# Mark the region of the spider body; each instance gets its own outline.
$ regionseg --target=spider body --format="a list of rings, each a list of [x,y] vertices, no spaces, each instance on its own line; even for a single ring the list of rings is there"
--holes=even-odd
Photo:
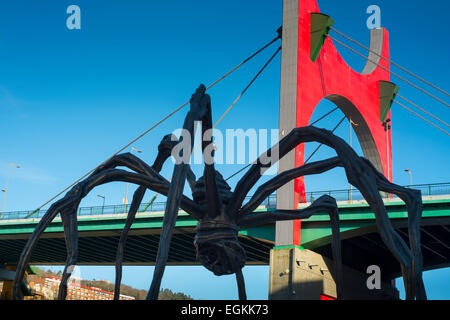
[[[407,299],[427,299],[422,279],[422,258],[420,242],[420,225],[422,202],[420,191],[404,188],[390,182],[366,159],[358,156],[346,142],[329,131],[310,126],[296,128],[255,161],[247,172],[238,182],[233,190],[215,169],[213,162],[205,161],[203,176],[197,180],[188,163],[176,162],[171,183],[159,174],[165,161],[169,158],[175,147],[189,138],[191,147],[195,133],[194,121],[202,121],[203,134],[212,128],[212,115],[210,97],[205,93],[206,87],[201,85],[193,95],[190,102],[190,110],[185,119],[183,127],[189,134],[178,139],[172,135],[165,136],[158,147],[158,153],[152,167],[130,153],[121,154],[109,159],[100,166],[87,178],[75,186],[61,199],[52,204],[37,226],[24,248],[17,267],[13,294],[16,299],[21,298],[20,289],[25,269],[40,236],[59,212],[63,223],[67,249],[67,259],[58,295],[58,299],[66,299],[67,283],[78,257],[77,209],[81,200],[96,186],[113,181],[129,182],[139,185],[133,196],[131,207],[119,241],[116,259],[115,299],[119,299],[124,249],[130,228],[147,189],[168,196],[152,282],[147,298],[157,300],[179,207],[198,221],[194,243],[200,263],[216,275],[235,274],[240,299],[246,299],[245,286],[242,271],[246,261],[246,254],[238,239],[239,228],[268,224],[283,220],[306,219],[316,213],[329,213],[332,232],[331,248],[335,265],[335,278],[338,298],[344,298],[343,286],[338,208],[335,199],[327,195],[321,196],[305,209],[289,210],[280,209],[263,212],[253,212],[268,196],[293,179],[308,175],[319,174],[337,167],[343,167],[349,182],[361,192],[375,214],[377,224],[382,240],[401,265]],[[322,143],[336,150],[336,157],[310,163],[283,172],[258,187],[255,193],[248,202],[244,204],[245,197],[261,177],[263,171],[272,165],[264,160],[276,150],[281,158],[300,144],[313,141]],[[396,194],[405,202],[408,213],[409,247],[392,227],[379,191]],[[202,143],[203,158],[213,142],[210,134]],[[192,199],[182,194],[186,180],[192,190]],[[119,170],[120,165],[132,171]],[[186,153],[189,157],[192,147]]]
[[[244,267],[246,260],[246,252],[239,242],[238,237],[238,227],[233,223],[226,221],[221,215],[213,219],[201,220],[198,224],[196,231],[197,231],[194,242],[197,252],[197,256],[202,265],[209,270],[213,272],[217,276],[236,273]]]

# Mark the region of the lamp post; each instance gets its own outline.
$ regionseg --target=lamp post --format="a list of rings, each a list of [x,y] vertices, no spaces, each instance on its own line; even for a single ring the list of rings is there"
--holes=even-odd
[[[350,147],[352,147],[352,125],[356,127],[360,125],[351,120],[351,117],[349,117],[349,137]],[[350,203],[352,203],[352,184],[350,184]]]
[[[382,124],[383,127],[386,132],[386,154],[387,172],[387,178],[390,182],[390,175],[391,177],[390,170],[389,143],[389,130],[391,129],[391,125],[390,124],[391,120],[390,119],[386,119]],[[390,193],[386,193],[387,198],[391,198],[391,194]]]
[[[127,201],[128,187],[129,183],[127,181],[126,186],[125,198],[123,199],[124,207],[124,212],[125,214],[127,210],[128,199]],[[130,151],[131,154],[134,151],[138,153],[142,153],[142,150],[137,150],[136,148],[132,147]]]
[[[409,169],[405,169],[404,171],[409,173],[410,177],[410,189],[412,185],[412,173]]]
[[[391,129],[391,125],[389,124],[391,120],[390,119],[386,119],[382,124],[384,127],[385,132],[386,130],[386,148],[387,166],[387,179],[390,180],[390,173],[389,148],[389,130]]]
[[[1,219],[3,216],[6,200],[7,195],[8,187],[11,171],[14,168],[20,168],[20,165],[17,165],[13,163],[10,163],[9,166],[7,180],[5,187],[6,188],[1,191],[4,192],[4,198],[1,215],[0,216]]]
[[[104,212],[105,200],[105,196],[103,196],[99,194],[97,196],[103,199],[102,210],[102,216]]]

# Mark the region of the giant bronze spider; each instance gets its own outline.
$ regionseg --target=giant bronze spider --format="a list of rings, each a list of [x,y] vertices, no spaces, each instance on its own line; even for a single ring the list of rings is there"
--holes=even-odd
[[[358,156],[346,142],[329,131],[311,126],[295,128],[277,144],[258,158],[232,191],[220,173],[215,170],[214,163],[205,161],[203,176],[197,180],[189,166],[189,162],[176,162],[171,183],[159,174],[163,164],[170,156],[175,146],[180,142],[191,142],[186,159],[190,159],[195,131],[194,121],[202,121],[202,134],[212,127],[211,101],[204,85],[200,85],[190,100],[190,110],[185,119],[183,128],[190,133],[190,141],[182,136],[178,141],[174,135],[165,136],[158,148],[158,154],[152,167],[128,152],[108,159],[88,177],[76,185],[61,199],[52,204],[37,226],[24,248],[18,264],[14,285],[14,297],[20,300],[20,285],[23,281],[24,271],[40,236],[53,219],[60,213],[63,225],[67,249],[67,259],[57,298],[65,299],[67,292],[67,283],[77,259],[78,246],[77,223],[77,209],[80,202],[94,187],[113,181],[122,181],[140,185],[134,194],[127,220],[119,241],[116,260],[115,300],[119,297],[124,247],[127,235],[147,188],[168,197],[153,278],[147,299],[157,299],[178,211],[182,209],[198,221],[194,243],[200,263],[216,275],[235,274],[240,299],[247,299],[242,269],[246,261],[246,254],[238,239],[238,232],[240,228],[271,223],[283,220],[306,219],[314,214],[325,212],[329,214],[332,227],[332,251],[336,270],[337,298],[344,298],[343,289],[338,207],[334,198],[324,195],[303,210],[278,210],[259,213],[253,212],[269,195],[293,179],[303,176],[322,173],[336,167],[344,167],[349,182],[361,192],[375,214],[378,229],[384,243],[401,265],[407,299],[426,299],[422,276],[422,257],[420,243],[420,224],[422,203],[420,191],[401,187],[390,182],[366,159]],[[281,173],[260,186],[248,202],[243,204],[245,197],[266,170],[274,164],[261,160],[277,150],[280,159],[299,144],[314,141],[323,143],[336,151],[337,157],[309,163]],[[410,249],[394,229],[389,219],[379,191],[396,194],[407,204]],[[212,148],[213,140],[210,134],[202,143],[203,157]],[[186,179],[192,191],[193,200],[182,194]],[[117,169],[121,165],[134,172]]]

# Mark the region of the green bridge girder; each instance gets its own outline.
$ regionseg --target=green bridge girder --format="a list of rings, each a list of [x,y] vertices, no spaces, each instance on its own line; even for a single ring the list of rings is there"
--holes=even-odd
[[[383,265],[391,275],[399,273],[399,267],[378,236],[374,214],[366,203],[339,203],[342,246],[344,263],[358,269],[374,260],[379,265]],[[109,214],[111,215],[79,216],[79,264],[113,264],[118,240],[126,219],[126,214]],[[422,236],[425,268],[433,268],[450,265],[450,197],[424,201],[422,220]],[[131,229],[125,252],[125,264],[148,265],[154,263],[164,213],[151,213],[138,213]],[[24,245],[40,219],[0,220],[0,262],[13,264],[17,262]],[[180,212],[177,221],[173,240],[169,256],[169,264],[176,265],[197,264],[193,242],[197,221],[184,212]],[[270,249],[274,248],[275,224],[239,230],[240,240],[248,254],[248,264],[268,265]],[[63,264],[66,256],[62,225],[60,219],[56,218],[42,236],[32,257],[31,264]],[[302,247],[330,256],[330,248],[331,232],[328,215],[323,213],[302,221],[302,230],[301,235]],[[407,240],[407,213],[403,202],[394,201],[384,203],[395,229]],[[259,209],[258,212],[272,209]]]

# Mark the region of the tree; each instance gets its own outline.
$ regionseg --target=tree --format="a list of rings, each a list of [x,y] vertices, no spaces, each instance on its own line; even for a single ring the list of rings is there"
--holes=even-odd
[[[193,300],[193,298],[180,292],[175,293],[173,292],[169,289],[162,289],[159,294],[158,299],[161,300]]]

